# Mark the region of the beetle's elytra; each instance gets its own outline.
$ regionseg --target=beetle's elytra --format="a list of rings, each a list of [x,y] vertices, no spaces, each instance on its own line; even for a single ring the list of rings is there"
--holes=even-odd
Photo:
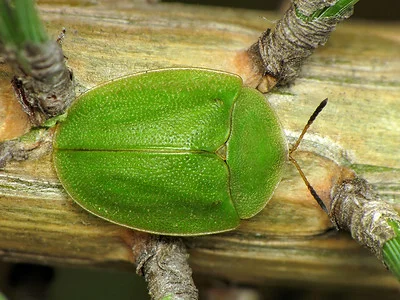
[[[282,165],[287,158],[287,146],[277,117],[263,95],[257,91],[243,86],[241,77],[215,70],[192,69],[169,69],[147,72],[116,80],[89,91],[78,99],[69,110],[67,119],[58,126],[54,143],[54,163],[61,182],[71,197],[86,210],[109,221],[138,230],[167,235],[195,235],[215,233],[234,229],[242,219],[250,218],[259,212],[271,197],[281,178]]]

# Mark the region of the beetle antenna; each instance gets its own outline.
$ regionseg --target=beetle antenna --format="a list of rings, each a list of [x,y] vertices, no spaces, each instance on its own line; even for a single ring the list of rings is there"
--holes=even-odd
[[[318,115],[326,105],[328,101],[328,98],[327,98],[321,102],[309,119],[303,130],[301,134],[294,145],[289,151],[289,155],[291,155],[298,147],[300,143],[308,129],[311,125]]]
[[[294,165],[295,166],[306,185],[311,194],[317,202],[322,209],[327,213],[328,213],[328,211],[324,203],[309,182],[304,173],[297,162],[292,156],[293,152],[297,149],[304,136],[308,129],[319,114],[326,105],[328,101],[327,97],[326,99],[322,101],[311,116],[293,147],[289,150],[289,159]]]

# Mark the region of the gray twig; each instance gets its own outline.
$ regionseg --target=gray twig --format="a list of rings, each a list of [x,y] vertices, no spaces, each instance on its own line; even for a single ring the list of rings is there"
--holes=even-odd
[[[30,132],[23,136],[19,138],[2,142],[0,145],[0,170],[4,169],[6,165],[9,161],[17,161],[32,160],[37,159],[51,152],[52,150],[53,129],[41,128],[39,129],[31,130]]]
[[[379,196],[372,188],[365,179],[357,178],[345,180],[332,191],[331,200],[332,198],[329,215],[333,224],[339,229],[350,231],[352,236],[357,242],[371,250],[384,264],[382,250],[385,243],[396,237],[396,233],[389,224],[389,221],[400,223],[400,218],[396,211],[388,204],[380,200]]]
[[[19,60],[14,59],[13,52],[7,52],[6,58],[19,75],[15,76],[12,82],[18,100],[29,117],[34,126],[40,125],[48,119],[61,114],[67,109],[75,98],[75,93],[72,72],[66,67],[62,50],[56,41],[48,41],[39,45],[31,44],[27,44],[24,49],[23,54],[29,66],[28,71],[22,70]]]
[[[345,11],[329,17],[312,17],[316,12],[335,4],[338,0],[293,0],[291,6],[284,15],[282,19],[278,21],[274,30],[267,29],[256,42],[247,51],[247,55],[250,59],[251,66],[247,66],[257,75],[252,76],[246,83],[251,86],[257,87],[261,92],[266,92],[273,88],[276,84],[283,85],[290,83],[297,77],[304,62],[313,52],[319,46],[325,44],[331,33],[339,22],[351,16],[353,11],[351,7]]]
[[[157,236],[154,236],[147,242],[146,246],[137,259],[137,273],[143,275],[148,283],[149,293],[153,299],[178,299],[193,300],[198,299],[198,292],[191,277],[192,273],[187,261],[188,255],[186,248],[182,241],[178,238],[174,238]]]

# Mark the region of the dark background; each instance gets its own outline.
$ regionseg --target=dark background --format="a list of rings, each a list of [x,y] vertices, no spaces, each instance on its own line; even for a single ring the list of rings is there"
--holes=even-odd
[[[85,299],[89,300],[93,299],[102,300],[108,299],[129,300],[136,299],[140,300],[149,299],[143,278],[136,277],[130,272],[121,272],[110,270],[101,271],[99,270],[64,268],[53,268],[20,264],[15,265],[0,262],[0,291],[6,292],[10,299],[46,299],[50,300]],[[400,21],[400,0],[360,0],[356,5],[354,14],[351,19],[361,19],[381,21]],[[248,0],[244,1],[212,0],[193,0],[179,1],[165,0],[164,2],[179,2],[192,4],[236,7],[260,10],[273,10],[280,11],[283,0]],[[293,299],[322,299],[314,296],[306,291],[299,290],[293,291],[289,290],[284,298],[288,300]],[[31,297],[22,294],[32,292],[32,284],[39,296]],[[288,295],[292,292],[297,295]],[[15,291],[20,295],[14,295]],[[48,297],[43,297],[45,293]],[[366,299],[370,299],[367,295]]]
[[[355,12],[352,18],[371,19],[373,20],[390,21],[400,20],[400,1],[396,0],[360,0],[355,7]],[[178,2],[194,4],[209,5],[233,7],[238,7],[251,9],[268,10],[278,10],[283,2],[287,2],[280,0],[248,0],[242,1],[234,0],[230,1],[226,0],[182,0],[184,1],[165,0],[164,2]]]

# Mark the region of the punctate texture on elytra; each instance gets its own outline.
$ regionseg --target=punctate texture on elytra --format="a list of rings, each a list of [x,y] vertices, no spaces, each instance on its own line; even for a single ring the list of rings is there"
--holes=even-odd
[[[271,197],[281,178],[281,170],[287,154],[286,144],[278,119],[262,94],[253,89],[243,87],[241,78],[232,74],[202,69],[165,69],[138,74],[113,81],[93,89],[77,99],[69,110],[67,119],[58,126],[54,143],[54,164],[61,183],[74,201],[90,212],[112,222],[142,231],[168,235],[196,235],[220,232],[236,228],[241,219],[250,218],[260,211]]]

